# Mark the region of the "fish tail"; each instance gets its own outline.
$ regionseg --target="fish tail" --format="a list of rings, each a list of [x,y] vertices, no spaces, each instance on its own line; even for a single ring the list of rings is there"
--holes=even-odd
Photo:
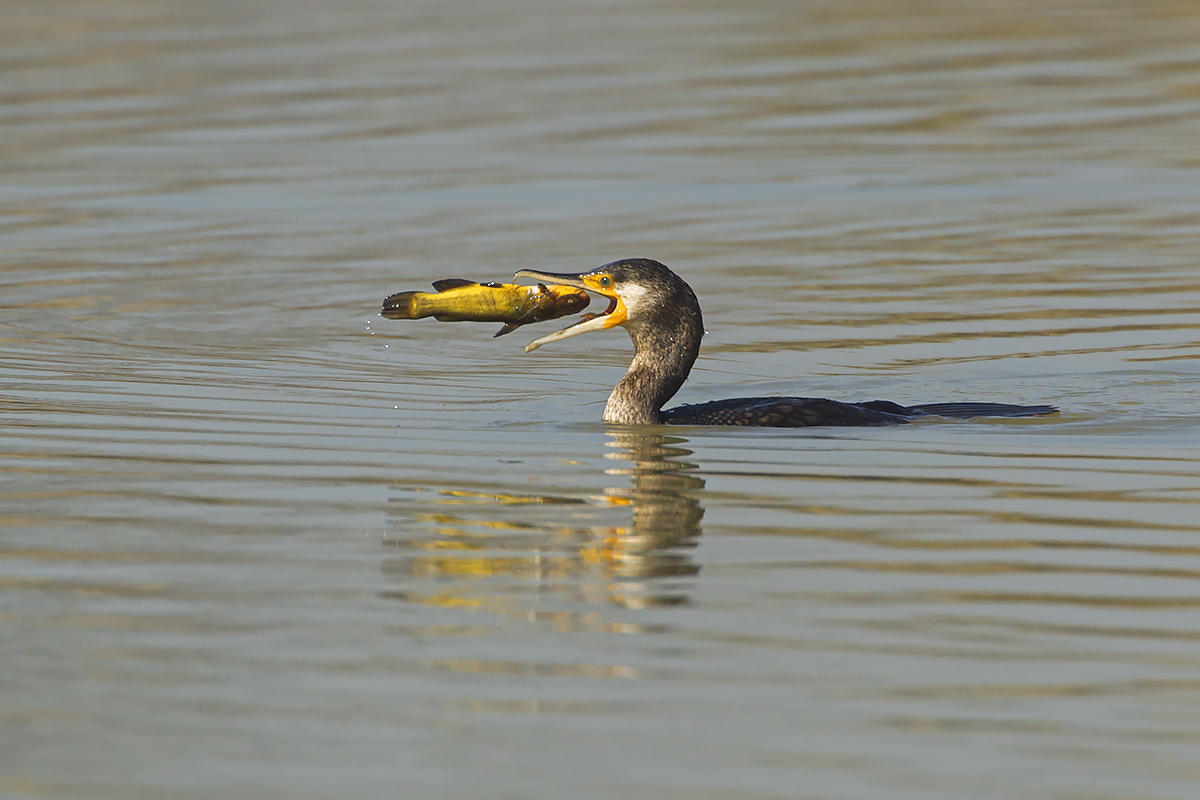
[[[406,291],[391,295],[384,300],[381,313],[383,317],[390,319],[416,319],[427,315],[423,310],[419,301],[424,292],[412,291]]]

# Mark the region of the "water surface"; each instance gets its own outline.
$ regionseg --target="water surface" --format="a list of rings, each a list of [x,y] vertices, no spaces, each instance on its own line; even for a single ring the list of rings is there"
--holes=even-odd
[[[1200,775],[1200,372],[1200,224],[1200,12],[1191,3],[864,3],[611,3],[133,2],[8,3],[0,41],[0,751],[3,797],[443,797],[1192,798]],[[631,351],[619,330],[523,353],[522,345],[558,322],[492,340],[493,325],[391,322],[374,316],[384,295],[446,277],[504,281],[518,268],[573,272],[629,255],[666,261],[697,289],[709,328],[699,363],[678,402],[780,393],[917,403],[968,400],[1058,404],[1057,419],[922,423],[865,430],[618,429],[598,421]]]

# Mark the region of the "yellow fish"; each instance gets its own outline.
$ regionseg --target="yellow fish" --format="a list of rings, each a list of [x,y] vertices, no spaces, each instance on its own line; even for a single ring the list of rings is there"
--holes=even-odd
[[[393,294],[384,300],[381,316],[391,319],[417,319],[431,316],[440,321],[466,321],[505,322],[493,338],[506,334],[525,324],[555,319],[581,310],[591,302],[587,292],[571,286],[538,284],[533,286],[492,283],[479,283],[463,279],[445,279],[433,282],[436,293],[410,291]]]

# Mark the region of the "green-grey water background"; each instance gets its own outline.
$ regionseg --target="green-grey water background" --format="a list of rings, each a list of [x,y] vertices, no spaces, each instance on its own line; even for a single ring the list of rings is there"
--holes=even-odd
[[[0,797],[23,798],[395,797],[754,798],[1195,798],[1200,774],[1200,268],[1200,7],[1191,2],[571,2],[8,0],[0,30]],[[928,422],[889,430],[618,430],[598,421],[631,351],[623,332],[587,335],[525,355],[521,346],[557,321],[492,340],[493,325],[390,322],[374,316],[384,295],[444,277],[505,281],[519,267],[572,272],[629,255],[662,259],[695,286],[709,333],[680,401],[791,393],[852,400],[1051,402],[1064,410],[1055,420]]]

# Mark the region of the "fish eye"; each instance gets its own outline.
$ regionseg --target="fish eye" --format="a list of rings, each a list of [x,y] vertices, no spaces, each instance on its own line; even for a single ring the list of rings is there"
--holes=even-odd
[[[598,283],[601,288],[609,288],[612,286],[613,280],[609,275],[605,275],[599,278]]]

